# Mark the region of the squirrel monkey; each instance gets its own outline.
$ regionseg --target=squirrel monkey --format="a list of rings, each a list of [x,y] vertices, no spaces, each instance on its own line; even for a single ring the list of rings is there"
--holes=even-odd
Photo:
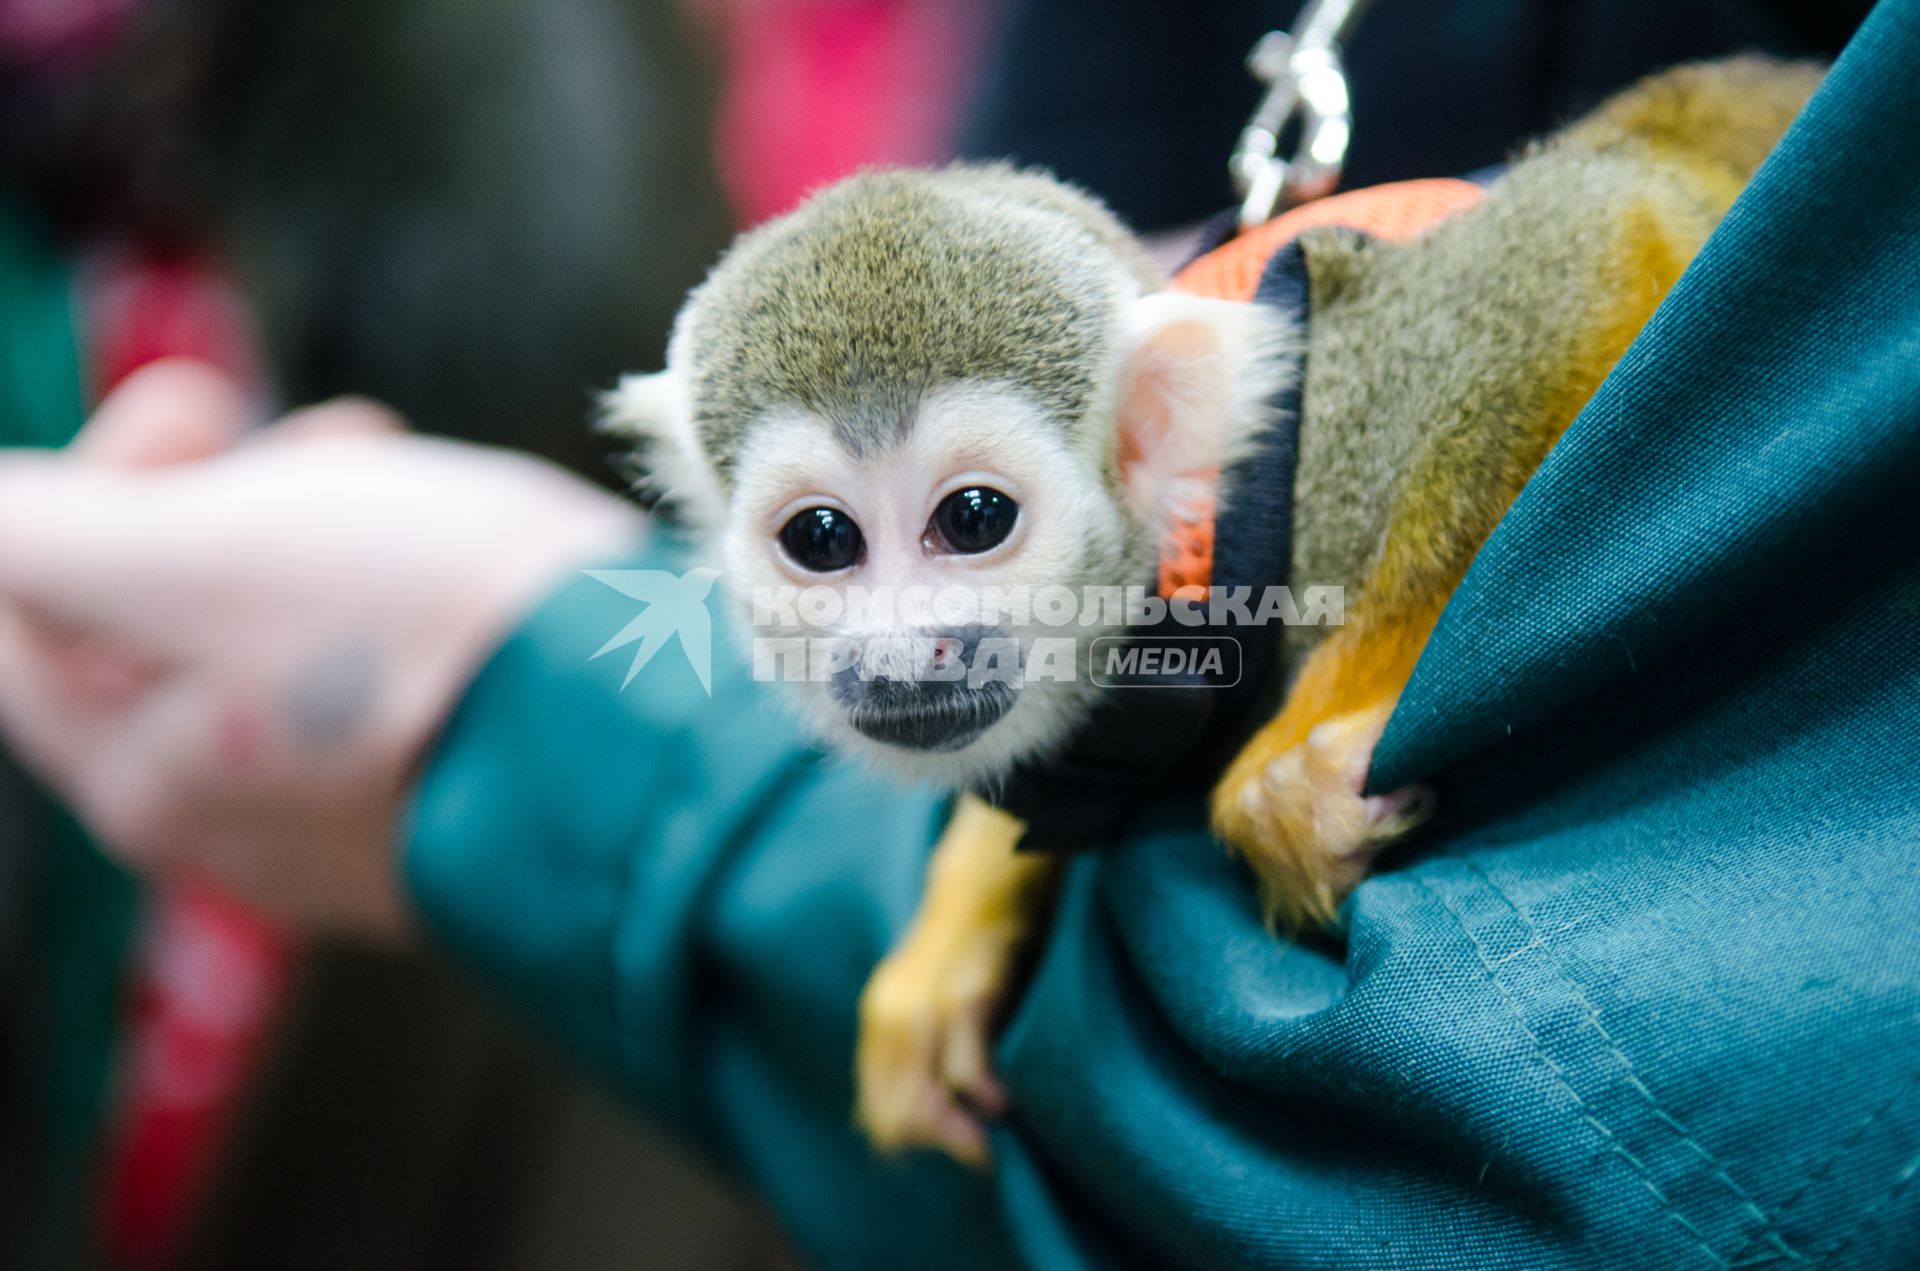
[[[1445,603],[1508,505],[1641,328],[1817,83],[1819,67],[1741,59],[1676,69],[1646,80],[1520,156],[1475,204],[1400,245],[1328,226],[1301,236],[1311,295],[1309,328],[1265,306],[1174,291],[1128,232],[1096,201],[1043,175],[994,166],[864,173],[818,193],[793,213],[743,236],[684,305],[661,374],[626,379],[608,400],[609,425],[639,442],[654,482],[722,551],[727,581],[757,639],[834,636],[851,652],[814,659],[788,689],[818,737],[902,776],[968,791],[1064,745],[1095,705],[1086,649],[1115,623],[1103,609],[1047,622],[991,602],[1017,588],[1120,586],[1151,576],[1176,505],[1272,425],[1275,393],[1297,383],[1301,397],[1290,580],[1345,588],[1345,624],[1284,632],[1285,701],[1230,764],[1211,798],[1214,829],[1252,868],[1267,915],[1290,928],[1330,922],[1377,852],[1424,815],[1424,792],[1361,793],[1374,746]],[[990,1029],[1024,942],[1045,918],[1055,863],[1016,851],[1021,822],[964,793],[932,859],[920,914],[863,994],[857,1071],[860,1121],[880,1148],[933,1145],[971,1162],[985,1158],[981,1120],[1003,1104],[989,1058]],[[1065,658],[1071,674],[974,675],[986,649],[1023,668]]]

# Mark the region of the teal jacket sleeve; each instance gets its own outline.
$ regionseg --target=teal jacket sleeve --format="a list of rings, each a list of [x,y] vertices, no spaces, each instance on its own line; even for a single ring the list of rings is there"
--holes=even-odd
[[[1013,1111],[995,1133],[993,1174],[869,1158],[848,1126],[854,997],[910,912],[940,807],[809,755],[738,664],[718,659],[710,699],[670,648],[620,690],[626,668],[588,657],[631,617],[631,602],[586,578],[566,585],[508,641],[467,694],[422,782],[404,860],[421,911],[439,934],[535,1020],[767,1196],[807,1258],[824,1266],[1907,1267],[1920,1264],[1920,522],[1920,114],[1920,0],[1884,0],[1780,150],[1501,525],[1447,611],[1383,743],[1375,778],[1439,784],[1441,820],[1351,899],[1343,936],[1288,944],[1262,930],[1245,877],[1206,836],[1199,808],[1169,800],[1112,849],[1071,863],[1054,928],[999,1044]],[[659,551],[629,564],[675,568]]]
[[[987,1188],[939,1160],[891,1166],[873,1159],[851,1125],[854,1000],[866,974],[914,911],[923,864],[946,810],[930,792],[895,789],[805,748],[770,696],[715,631],[710,696],[680,646],[665,645],[623,690],[633,646],[594,659],[597,648],[634,618],[640,603],[583,573],[543,604],[488,662],[458,708],[419,789],[404,865],[420,908],[441,937],[560,1042],[632,1096],[643,1112],[700,1146],[771,1199],[802,1249],[838,1264],[882,1266],[920,1250],[931,1266],[965,1248],[967,1264],[992,1265],[999,1251]],[[680,572],[688,566],[669,545],[641,548],[618,568]]]

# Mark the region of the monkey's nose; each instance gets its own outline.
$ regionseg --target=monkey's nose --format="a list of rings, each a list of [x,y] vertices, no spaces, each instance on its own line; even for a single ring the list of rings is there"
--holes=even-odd
[[[966,631],[935,637],[915,637],[910,651],[891,641],[865,647],[853,664],[834,673],[828,685],[832,696],[856,730],[873,740],[910,749],[939,752],[963,748],[1001,718],[1013,704],[1016,685],[1000,677],[970,685],[968,672],[985,631]]]

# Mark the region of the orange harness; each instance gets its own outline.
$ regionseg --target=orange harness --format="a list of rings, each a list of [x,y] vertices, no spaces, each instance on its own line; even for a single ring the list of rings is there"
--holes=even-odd
[[[1406,181],[1365,188],[1303,204],[1252,230],[1231,239],[1188,264],[1173,280],[1174,289],[1205,297],[1252,303],[1273,255],[1311,228],[1341,225],[1395,243],[1410,241],[1449,215],[1479,203],[1483,187],[1463,179],[1439,178]],[[1215,503],[1210,495],[1176,514],[1162,548],[1158,586],[1162,597],[1203,594],[1213,574]]]

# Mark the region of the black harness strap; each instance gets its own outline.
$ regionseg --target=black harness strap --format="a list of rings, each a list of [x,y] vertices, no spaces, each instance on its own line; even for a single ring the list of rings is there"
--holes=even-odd
[[[1115,842],[1145,799],[1172,786],[1211,780],[1222,762],[1276,708],[1284,683],[1277,664],[1278,629],[1270,625],[1239,623],[1216,609],[1206,627],[1183,626],[1171,617],[1150,627],[1132,627],[1123,638],[1139,648],[1216,648],[1226,655],[1214,669],[1148,673],[1137,670],[1095,677],[1106,687],[1097,710],[1062,753],[1046,763],[1019,768],[997,788],[977,792],[1023,820],[1027,830],[1020,846],[1028,850],[1079,850]],[[1248,588],[1256,606],[1264,588],[1288,582],[1292,552],[1293,493],[1298,454],[1300,377],[1296,377],[1275,399],[1275,423],[1260,435],[1254,451],[1223,473],[1217,502],[1212,579],[1214,589]],[[1254,303],[1272,305],[1304,325],[1309,307],[1304,255],[1295,243],[1276,250],[1264,269]]]

